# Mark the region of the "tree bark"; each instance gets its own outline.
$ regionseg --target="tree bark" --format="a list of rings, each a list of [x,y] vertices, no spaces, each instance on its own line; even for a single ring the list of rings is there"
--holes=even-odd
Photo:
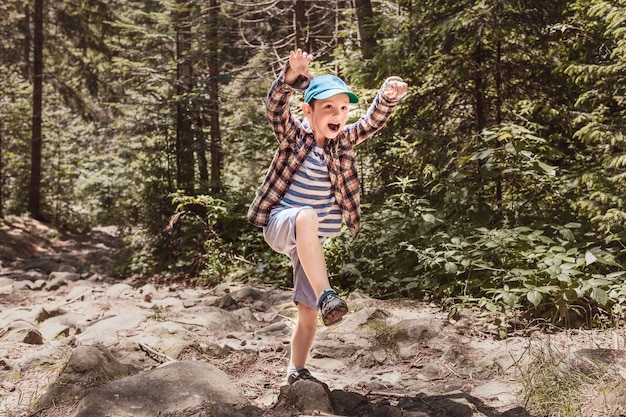
[[[222,186],[222,180],[221,176],[223,163],[221,133],[220,129],[219,112],[219,87],[218,82],[219,78],[218,33],[218,7],[217,0],[209,0],[210,19],[209,36],[208,42],[209,52],[209,101],[211,144],[211,190],[213,194],[220,193]]]
[[[192,91],[192,72],[193,68],[189,52],[191,47],[190,18],[190,5],[188,0],[177,0],[176,5],[175,22],[176,28],[177,88],[176,141],[177,187],[189,195],[194,195],[194,159],[193,146],[194,138],[191,111],[191,101],[188,94]]]
[[[30,79],[31,75],[31,61],[30,57],[31,51],[32,34],[30,29],[31,13],[30,8],[27,4],[24,8],[24,18],[19,20],[18,27],[23,36],[24,36],[23,45],[24,60],[22,68],[22,75],[24,79]]]
[[[41,175],[42,153],[42,105],[43,57],[43,12],[44,0],[35,0],[34,7],[34,31],[33,78],[33,102],[31,152],[31,162],[29,192],[29,211],[31,216],[36,219],[41,219]]]
[[[3,190],[4,178],[3,157],[3,145],[4,147],[3,141],[4,125],[2,121],[0,121],[0,219],[4,218],[3,217]]]
[[[476,129],[476,133],[480,134],[485,127],[486,121],[485,117],[484,98],[483,62],[483,49],[481,40],[477,40],[474,50],[473,56],[475,69],[474,76],[474,100]]]
[[[343,16],[343,12],[346,8],[346,0],[336,0],[335,25],[335,38],[334,36],[335,41],[334,46],[336,47],[345,44],[345,39],[343,35],[346,23],[345,19]]]
[[[294,23],[295,43],[295,49],[301,48],[302,49],[309,52],[314,52],[308,49],[307,41],[308,35],[308,24],[306,15],[305,0],[294,0],[294,18],[293,25]]]
[[[370,0],[354,0],[357,23],[357,27],[361,48],[362,54],[365,59],[370,59],[373,57],[375,49],[377,45],[376,36],[376,29],[374,25],[374,15],[372,5]]]

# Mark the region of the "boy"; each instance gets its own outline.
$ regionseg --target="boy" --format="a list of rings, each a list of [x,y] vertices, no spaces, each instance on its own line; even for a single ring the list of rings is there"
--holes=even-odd
[[[359,231],[359,186],[356,168],[354,146],[373,136],[389,119],[396,104],[406,94],[407,86],[400,77],[390,77],[385,81],[366,115],[354,124],[346,125],[350,104],[358,102],[358,98],[341,79],[330,74],[312,77],[308,69],[313,56],[299,49],[291,52],[285,67],[270,89],[266,102],[266,114],[279,144],[264,181],[249,209],[248,218],[254,224],[263,228],[264,238],[271,248],[290,257],[293,263],[294,301],[297,306],[297,321],[292,337],[290,362],[287,372],[288,384],[301,380],[316,380],[305,367],[315,336],[319,309],[325,326],[338,323],[348,311],[347,305],[330,286],[322,245],[325,238],[341,234],[342,217],[354,238]],[[291,96],[295,90],[305,90],[302,110],[305,117],[302,121],[292,116],[289,106]]]

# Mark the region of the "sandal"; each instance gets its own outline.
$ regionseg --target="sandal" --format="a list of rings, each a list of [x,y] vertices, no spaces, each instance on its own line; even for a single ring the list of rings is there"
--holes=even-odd
[[[297,381],[305,380],[323,384],[323,383],[313,376],[311,374],[309,370],[305,368],[296,371],[292,373],[288,376],[288,382],[290,385],[296,382]]]

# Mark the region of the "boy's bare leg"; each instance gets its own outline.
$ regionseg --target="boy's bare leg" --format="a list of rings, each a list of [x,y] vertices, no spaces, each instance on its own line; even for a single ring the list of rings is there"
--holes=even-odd
[[[322,244],[319,239],[318,232],[319,224],[317,214],[313,209],[303,209],[298,214],[296,218],[296,245],[299,259],[303,269],[318,299],[325,289],[330,288]]]
[[[308,307],[301,303],[297,305],[298,314],[295,328],[292,336],[291,347],[291,365],[295,366],[297,369],[304,368],[315,337],[317,325],[317,311]]]

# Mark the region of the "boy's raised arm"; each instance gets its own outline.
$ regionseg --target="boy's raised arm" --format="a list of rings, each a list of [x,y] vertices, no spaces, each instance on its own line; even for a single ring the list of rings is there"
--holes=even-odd
[[[313,78],[309,70],[309,64],[314,59],[312,55],[302,51],[300,48],[295,51],[290,51],[289,63],[285,75],[285,83],[293,86],[301,75],[309,79]]]
[[[401,77],[396,76],[392,76],[386,79],[382,87],[382,95],[391,100],[400,100],[406,95],[408,87],[407,83],[404,82]]]

